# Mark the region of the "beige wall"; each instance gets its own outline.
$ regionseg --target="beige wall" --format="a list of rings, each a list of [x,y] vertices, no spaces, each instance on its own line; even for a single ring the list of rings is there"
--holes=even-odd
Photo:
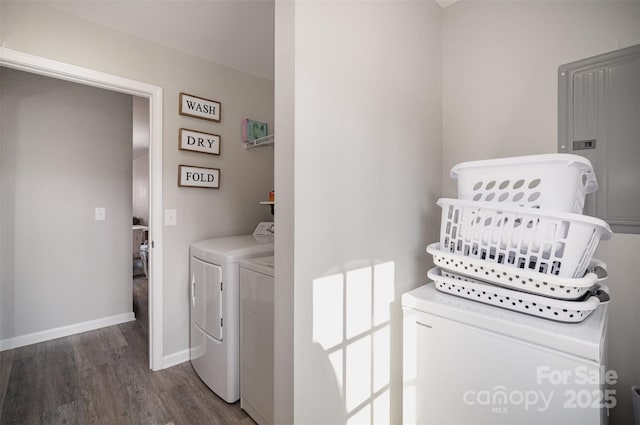
[[[278,262],[275,291],[294,289],[294,306],[283,304],[293,325],[293,385],[294,423],[401,423],[401,294],[424,283],[428,262],[424,246],[437,238],[439,210],[435,203],[441,189],[441,107],[440,8],[433,2],[299,2],[276,6],[277,25],[285,34],[277,32],[276,60],[277,122],[287,123],[287,143],[276,150],[276,164],[291,156],[293,165],[282,172],[291,173],[296,187],[277,179],[276,193],[286,186],[295,196],[278,205],[278,211],[296,220],[285,241],[277,242],[276,255],[295,259],[285,271]]]
[[[131,205],[132,117],[131,96],[0,67],[0,152],[1,211],[0,230],[0,341],[56,328],[104,318],[132,313],[131,260]],[[94,220],[95,207],[106,207],[106,221]]]
[[[445,196],[456,196],[455,182],[447,176],[452,165],[461,161],[557,151],[557,67],[562,64],[640,43],[640,1],[461,1],[443,11],[443,191]],[[638,284],[640,257],[638,246],[639,236],[616,235],[611,241],[601,243],[597,256],[609,263],[611,278],[607,281],[612,293],[609,327],[610,368],[617,370],[621,377],[620,384],[616,387],[619,406],[613,411],[612,424],[632,423],[629,385],[640,383],[640,333],[637,329],[640,288]]]
[[[243,73],[113,30],[102,27],[53,9],[40,2],[4,2],[0,3],[1,42],[4,47],[144,82],[162,87],[164,99],[163,124],[163,208],[177,208],[178,226],[164,228],[164,356],[187,350],[189,313],[188,290],[188,248],[192,242],[213,237],[251,233],[258,221],[272,219],[267,209],[258,205],[273,187],[273,147],[244,151],[241,140],[241,120],[247,117],[273,123],[273,82]],[[178,112],[178,96],[180,91],[218,100],[222,103],[222,122],[216,123],[180,116]],[[220,134],[222,139],[220,157],[177,150],[178,130],[182,127]],[[221,168],[221,189],[215,190],[177,187],[177,168],[179,164]]]
[[[295,184],[294,180],[295,128],[294,100],[295,90],[295,5],[293,1],[277,1],[274,6],[274,76],[274,117],[275,125],[278,130],[278,140],[275,146],[274,171],[274,180],[277,193],[278,212],[274,219],[278,234],[275,240],[275,261],[277,265],[275,270],[274,303],[274,423],[279,424],[292,424],[294,419],[294,320],[295,296],[294,273],[294,226],[295,222],[294,207],[294,199]]]
[[[455,183],[448,177],[451,166],[460,161],[557,151],[557,67],[562,64],[640,43],[639,1],[474,1],[460,1],[443,11],[443,179],[445,195],[455,195]]]

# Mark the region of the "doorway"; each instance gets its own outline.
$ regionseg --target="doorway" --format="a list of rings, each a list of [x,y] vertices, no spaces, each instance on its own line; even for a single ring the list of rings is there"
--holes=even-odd
[[[148,99],[149,107],[149,299],[149,365],[152,370],[163,369],[163,320],[162,307],[163,303],[162,290],[163,286],[162,253],[162,88],[157,86],[51,60],[0,47],[0,66],[59,79]],[[77,330],[67,334],[78,332]]]
[[[132,273],[132,289],[133,311],[140,326],[144,331],[143,336],[146,341],[149,337],[148,282],[148,263],[149,241],[148,237],[149,225],[149,103],[147,98],[132,96],[132,139],[133,143],[132,156],[132,258],[133,262]]]

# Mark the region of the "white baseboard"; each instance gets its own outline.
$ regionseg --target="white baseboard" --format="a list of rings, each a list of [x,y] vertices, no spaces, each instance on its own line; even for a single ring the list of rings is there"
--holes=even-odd
[[[163,369],[171,367],[176,365],[190,360],[190,349],[185,349],[169,355],[163,357]]]
[[[29,334],[14,337],[0,340],[0,351],[8,350],[28,345],[42,342],[97,329],[135,320],[134,312],[130,312],[88,321]]]

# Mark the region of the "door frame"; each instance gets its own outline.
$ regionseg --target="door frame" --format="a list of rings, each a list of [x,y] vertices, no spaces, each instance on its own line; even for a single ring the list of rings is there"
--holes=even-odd
[[[162,166],[163,142],[162,131],[163,91],[161,87],[37,56],[6,48],[0,46],[0,66],[10,68],[108,90],[137,96],[149,99],[149,121],[150,126],[149,143],[149,239],[150,243],[149,298],[149,365],[152,370],[159,370],[163,368],[163,279],[162,190]]]

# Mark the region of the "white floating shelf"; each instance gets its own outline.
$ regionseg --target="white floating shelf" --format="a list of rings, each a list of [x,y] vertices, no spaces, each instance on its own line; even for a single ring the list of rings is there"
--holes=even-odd
[[[264,137],[249,141],[250,142],[245,142],[245,149],[249,149],[262,146],[272,145],[274,142],[274,135],[270,135]]]
[[[275,202],[273,201],[260,201],[259,203],[262,205],[268,205],[270,206],[271,214],[274,215],[275,209]]]

